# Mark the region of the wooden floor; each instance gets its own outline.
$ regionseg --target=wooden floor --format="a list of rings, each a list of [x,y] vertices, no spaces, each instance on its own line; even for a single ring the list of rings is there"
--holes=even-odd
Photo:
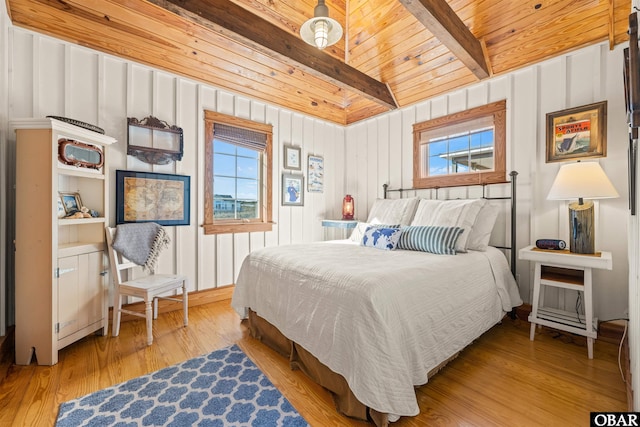
[[[593,361],[587,358],[586,343],[579,338],[572,339],[545,328],[538,333],[534,342],[528,341],[529,324],[519,320],[504,320],[466,349],[427,384],[417,390],[421,414],[412,418],[402,418],[392,426],[589,426],[589,411],[626,411],[625,388],[618,369],[616,345],[596,340]],[[53,426],[60,403],[193,357],[236,343],[248,354],[312,426],[365,426],[369,424],[351,420],[336,414],[329,393],[307,380],[302,373],[290,370],[285,359],[250,337],[227,301],[192,308],[189,313],[189,327],[182,328],[182,311],[161,314],[154,327],[154,345],[146,347],[143,319],[122,323],[120,337],[88,337],[60,351],[58,364],[52,367],[12,365],[10,360],[0,361],[0,426]]]

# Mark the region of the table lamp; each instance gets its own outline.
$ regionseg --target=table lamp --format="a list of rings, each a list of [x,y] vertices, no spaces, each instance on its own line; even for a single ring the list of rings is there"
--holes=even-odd
[[[591,254],[595,253],[595,239],[594,206],[593,201],[583,199],[592,199],[615,198],[619,195],[608,178],[598,162],[579,162],[564,164],[560,168],[547,197],[548,200],[579,200],[569,204],[570,253]]]

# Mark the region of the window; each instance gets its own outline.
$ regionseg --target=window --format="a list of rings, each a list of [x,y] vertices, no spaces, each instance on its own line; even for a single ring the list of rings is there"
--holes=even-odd
[[[272,186],[271,182],[272,168],[272,126],[209,111],[205,111],[206,162],[205,191],[205,234],[236,233],[241,232],[270,231],[272,226]]]
[[[414,188],[427,188],[502,182],[506,182],[506,100],[494,103],[420,123],[413,125],[414,139]]]

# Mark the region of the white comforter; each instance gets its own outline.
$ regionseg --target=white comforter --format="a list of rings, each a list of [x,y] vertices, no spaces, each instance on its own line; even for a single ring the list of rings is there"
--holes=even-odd
[[[346,243],[342,241],[282,246],[254,251],[245,259],[236,282],[231,306],[244,318],[248,307],[278,328],[283,334],[309,351],[332,370],[344,376],[356,397],[364,404],[383,413],[411,416],[419,413],[414,387],[428,382],[427,372],[463,348],[499,321],[507,310],[522,303],[504,255],[498,249],[449,256],[402,250],[386,251]]]

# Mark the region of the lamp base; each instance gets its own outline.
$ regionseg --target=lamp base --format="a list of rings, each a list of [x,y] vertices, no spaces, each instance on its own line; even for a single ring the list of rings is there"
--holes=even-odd
[[[581,204],[574,202],[569,204],[570,252],[582,254],[595,254],[595,237],[594,214],[594,204],[590,199]]]

